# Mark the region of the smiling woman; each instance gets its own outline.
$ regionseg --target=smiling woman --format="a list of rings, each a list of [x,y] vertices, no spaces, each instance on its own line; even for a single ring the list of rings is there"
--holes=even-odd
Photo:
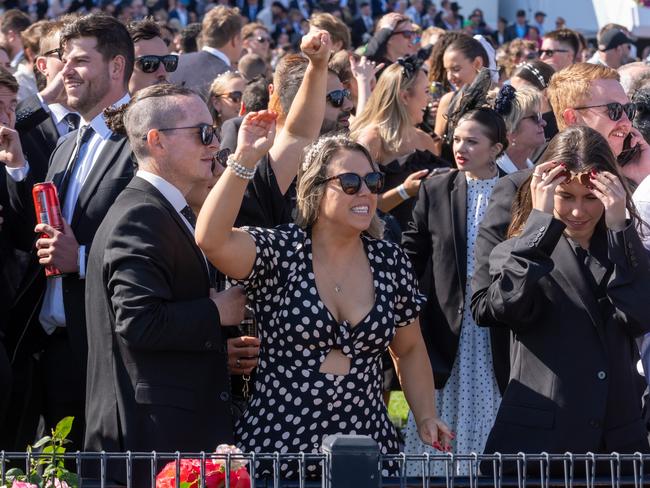
[[[478,325],[509,328],[512,332],[510,379],[494,426],[486,444],[485,452],[650,452],[641,413],[635,363],[636,337],[649,331],[650,305],[647,300],[638,300],[650,286],[650,264],[633,222],[626,219],[626,210],[634,221],[639,221],[628,189],[606,139],[591,128],[580,126],[566,128],[554,138],[526,183],[520,189],[513,207],[514,217],[508,233],[510,238],[496,247],[490,256],[491,286],[474,309]],[[574,360],[579,350],[580,361]]]
[[[382,240],[383,226],[375,212],[383,178],[364,147],[341,136],[329,136],[316,141],[305,154],[298,176],[296,223],[269,229],[249,227],[231,229],[245,187],[244,172],[237,173],[230,168],[236,164],[249,169],[257,160],[237,153],[206,201],[197,222],[197,241],[214,265],[244,287],[258,320],[261,345],[254,397],[235,431],[244,451],[317,452],[324,436],[337,433],[368,435],[377,441],[383,454],[399,452],[397,434],[388,416],[382,396],[381,357],[389,348],[424,443],[446,448],[452,439],[448,428],[437,418],[433,405],[434,386],[417,317],[423,301],[406,256],[397,245]],[[280,467],[286,476],[294,476],[297,466],[287,462]],[[307,473],[317,475],[319,468],[308,464]],[[241,131],[237,151],[244,143]],[[241,127],[248,132],[246,118]]]

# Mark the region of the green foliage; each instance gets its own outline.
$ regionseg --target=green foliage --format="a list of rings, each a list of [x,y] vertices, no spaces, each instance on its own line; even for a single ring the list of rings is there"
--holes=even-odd
[[[32,453],[39,449],[41,453],[34,453],[35,457],[30,459],[30,469],[26,475],[19,467],[10,469],[5,473],[6,483],[2,488],[11,488],[17,482],[28,483],[40,488],[77,488],[79,484],[78,475],[65,469],[64,456],[66,449],[64,445],[71,442],[67,438],[71,430],[74,417],[65,417],[58,423],[49,436],[45,436],[39,440],[32,446],[27,446],[26,452]]]

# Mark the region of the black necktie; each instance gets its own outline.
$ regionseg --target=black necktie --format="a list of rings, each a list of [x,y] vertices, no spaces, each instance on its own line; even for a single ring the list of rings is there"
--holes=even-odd
[[[180,212],[190,224],[193,229],[195,228],[196,224],[196,217],[193,211],[189,206],[185,206]]]
[[[80,118],[80,117],[77,113],[69,112],[69,113],[65,115],[63,119],[66,123],[68,127],[68,132],[71,132],[79,128]]]
[[[77,145],[76,146],[72,156],[69,161],[59,187],[59,194],[61,195],[61,199],[64,200],[71,177],[79,160],[79,157],[84,147],[88,143],[94,132],[93,128],[89,125],[85,125],[79,129]]]

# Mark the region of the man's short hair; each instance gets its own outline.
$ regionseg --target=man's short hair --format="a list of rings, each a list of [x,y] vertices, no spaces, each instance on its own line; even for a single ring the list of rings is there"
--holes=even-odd
[[[123,82],[127,84],[133,70],[135,59],[133,42],[126,27],[118,19],[103,13],[94,13],[79,18],[67,25],[61,33],[60,45],[63,49],[68,41],[84,37],[92,37],[96,39],[96,49],[102,56],[106,63],[121,54],[125,59],[124,75]]]
[[[349,50],[351,46],[351,36],[349,27],[340,19],[329,13],[318,13],[312,15],[309,20],[310,26],[326,31],[330,34],[332,45],[341,41],[343,50]]]
[[[35,54],[40,55],[45,52],[44,45],[45,47],[45,42],[50,40],[59,33],[63,29],[67,22],[71,22],[73,20],[69,17],[65,16],[61,19],[48,21],[44,24],[40,34],[38,50]],[[62,20],[63,18],[68,20]]]
[[[29,27],[31,21],[28,15],[17,9],[10,9],[3,14],[0,23],[0,30],[3,34],[7,34],[9,31],[13,31],[18,34]]]
[[[588,102],[592,82],[602,79],[606,80],[611,79],[619,81],[619,75],[617,71],[611,68],[602,65],[587,63],[577,63],[555,73],[551,78],[547,92],[548,97],[557,121],[558,127],[560,131],[568,127],[562,115],[566,109],[580,106]]]
[[[158,37],[162,37],[159,25],[151,18],[146,18],[142,20],[131,22],[126,26],[134,44],[142,40],[149,40]]]
[[[268,34],[269,31],[265,25],[259,22],[252,22],[244,25],[241,31],[241,35],[244,40],[251,37],[255,35],[255,30],[260,29],[264,31]]]
[[[242,105],[245,109],[246,113],[258,111],[267,109],[268,107],[270,95],[269,94],[269,83],[264,77],[260,77],[248,83],[245,88],[242,95]]]
[[[273,96],[270,101],[269,108],[277,112],[282,120],[288,113],[292,102],[295,97],[304,77],[309,62],[307,58],[299,54],[290,54],[283,57],[278,63],[275,70],[273,79],[274,89]]]
[[[29,51],[34,58],[39,54],[39,49],[40,39],[44,37],[44,32],[51,21],[44,20],[33,23],[23,31],[20,34],[24,49]]]
[[[188,88],[167,83],[161,83],[144,88],[138,91],[123,113],[121,122],[125,130],[133,151],[137,159],[144,159],[148,157],[147,142],[143,139],[147,134],[149,130],[174,125],[182,120],[186,115],[186,111],[182,104],[168,98],[171,97],[200,97],[197,93]]]
[[[202,23],[201,38],[203,44],[211,47],[218,48],[222,47],[241,32],[243,21],[238,9],[236,8],[219,5],[206,13]]]
[[[543,38],[556,41],[563,44],[571,48],[574,52],[574,57],[579,53],[581,49],[581,45],[580,40],[576,32],[570,29],[566,28],[558,29],[544,34]]]
[[[182,53],[187,53],[194,52],[198,51],[198,44],[199,38],[201,31],[201,23],[191,23],[186,26],[180,33],[180,37],[179,46]]]
[[[268,66],[265,60],[257,54],[253,53],[250,53],[243,56],[239,61],[237,65],[239,72],[246,81],[250,81],[261,76],[266,77],[268,70]]]
[[[17,81],[14,77],[9,71],[4,68],[0,67],[0,86],[4,87],[10,90],[12,93],[17,94],[19,89],[19,85]]]

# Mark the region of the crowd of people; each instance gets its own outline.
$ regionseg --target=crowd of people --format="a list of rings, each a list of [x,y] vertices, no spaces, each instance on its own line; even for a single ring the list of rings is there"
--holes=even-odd
[[[384,453],[650,452],[644,395],[650,371],[650,307],[645,297],[650,281],[650,65],[637,60],[633,36],[622,26],[611,23],[600,28],[595,49],[558,17],[555,30],[545,28],[545,13],[537,12],[529,25],[525,11],[491,29],[477,8],[464,19],[456,2],[398,1],[325,2],[191,1],[98,3],[65,1],[22,3],[2,13],[0,25],[0,185],[0,449],[19,451],[66,416],[75,416],[69,451],[211,451],[220,443],[236,444],[246,452],[317,452],[325,436],[336,433],[369,435]],[[53,182],[59,196],[62,227],[37,216],[31,189],[40,182]],[[388,419],[385,393],[401,387],[411,410],[402,434]],[[108,477],[120,484],[127,480],[123,464],[107,464]],[[297,476],[296,466],[284,462],[283,475]],[[135,466],[135,476],[149,477],[148,466]],[[420,474],[421,463],[412,464],[408,474]],[[60,271],[46,278],[44,267]],[[83,474],[97,477],[91,464]]]

